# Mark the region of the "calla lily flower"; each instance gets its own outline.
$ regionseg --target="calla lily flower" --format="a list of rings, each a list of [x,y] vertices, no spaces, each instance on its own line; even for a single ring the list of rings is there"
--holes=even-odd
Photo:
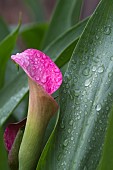
[[[35,169],[41,152],[41,146],[43,141],[43,137],[50,118],[54,115],[58,108],[58,105],[54,99],[51,95],[53,93],[59,88],[62,82],[62,75],[60,71],[60,70],[50,58],[42,52],[38,50],[32,49],[28,49],[23,52],[11,56],[11,59],[16,63],[25,71],[28,76],[29,92],[29,104],[28,111],[27,120],[23,137],[20,147],[19,154],[19,170],[31,170]],[[7,137],[7,131],[6,129],[5,138],[6,139]],[[7,149],[11,149],[11,147]],[[14,142],[14,137],[13,140]],[[11,144],[12,145],[13,141]]]

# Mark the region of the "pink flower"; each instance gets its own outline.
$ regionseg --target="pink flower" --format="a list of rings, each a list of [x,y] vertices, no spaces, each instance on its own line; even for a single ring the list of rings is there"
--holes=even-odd
[[[51,94],[55,92],[60,86],[62,82],[62,75],[60,71],[60,70],[50,58],[42,52],[38,50],[30,49],[28,49],[21,53],[17,53],[16,55],[12,55],[11,58],[12,60],[18,64],[19,64],[29,77],[44,88],[48,94]]]
[[[29,146],[30,152],[30,153],[40,155],[40,148],[38,144],[38,139],[40,144],[46,128],[49,121],[53,114],[57,111],[58,107],[56,101],[52,98],[51,94],[55,92],[60,86],[62,82],[62,75],[60,71],[60,70],[50,58],[42,52],[38,50],[32,49],[28,49],[21,53],[17,53],[16,55],[12,55],[11,58],[15,63],[19,64],[21,68],[25,71],[28,76],[29,88],[30,91],[29,96],[29,104],[27,120],[25,130],[20,149],[19,160],[20,158],[20,166],[24,167],[26,169],[31,166],[31,170],[32,169],[36,166],[37,160],[37,159],[33,162],[34,160],[32,156],[33,155],[28,155],[28,158],[24,157],[25,160],[33,159],[32,161],[32,165],[29,165],[29,160],[27,166],[24,162],[23,164],[23,154],[25,152],[27,146],[26,141],[31,141],[32,144]],[[4,138],[7,150],[10,152],[11,149],[14,142],[14,140],[18,131],[20,127],[25,126],[25,121],[22,122],[18,124],[9,125],[6,129],[4,134]],[[33,132],[36,139],[37,137],[37,142],[33,142]],[[40,132],[42,137],[38,137]],[[30,138],[30,133],[32,134]],[[34,129],[33,131],[31,130]]]

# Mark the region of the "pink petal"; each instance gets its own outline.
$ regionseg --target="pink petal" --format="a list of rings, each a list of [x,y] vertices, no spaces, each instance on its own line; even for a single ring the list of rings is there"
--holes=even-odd
[[[9,152],[11,149],[16,136],[18,131],[21,127],[25,126],[26,120],[27,119],[22,120],[21,122],[9,124],[5,130],[4,135],[4,139],[6,150]]]
[[[11,58],[13,60],[22,67],[22,68],[27,74],[30,78],[39,84],[50,94],[51,94],[57,90],[60,86],[62,82],[62,75],[60,71],[60,70],[50,58],[42,52],[38,50],[32,49],[28,49],[23,52],[18,54],[18,52],[16,55],[12,55]]]

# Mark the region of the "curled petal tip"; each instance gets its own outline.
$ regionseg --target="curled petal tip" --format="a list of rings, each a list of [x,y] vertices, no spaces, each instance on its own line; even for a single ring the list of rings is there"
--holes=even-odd
[[[17,53],[16,55],[12,55],[11,58],[12,60],[18,64],[19,64],[29,77],[33,80],[38,84],[39,84],[44,88],[47,93],[51,94],[55,92],[60,86],[62,82],[62,75],[60,71],[60,70],[50,58],[42,52],[38,50],[32,49],[28,49],[21,53]]]
[[[21,122],[9,124],[7,128],[5,129],[4,136],[4,141],[6,149],[8,152],[11,150],[13,144],[18,131],[21,127],[25,126],[26,120],[26,119],[22,120]]]

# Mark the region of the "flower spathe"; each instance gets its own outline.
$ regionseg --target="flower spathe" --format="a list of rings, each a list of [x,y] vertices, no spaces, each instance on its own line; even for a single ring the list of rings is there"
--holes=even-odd
[[[51,94],[55,92],[60,86],[62,82],[62,75],[60,71],[60,70],[50,58],[42,52],[38,50],[34,49],[28,49],[23,52],[11,56],[11,59],[16,63],[25,71],[28,76],[29,92],[29,104],[28,111],[27,120],[24,133],[20,147],[18,156],[19,158],[19,170],[31,170],[36,168],[37,162],[41,153],[41,147],[46,128],[50,119],[58,109],[58,105],[56,101],[52,98]],[[5,137],[8,136],[6,132]],[[11,145],[10,148],[11,150]]]
[[[18,131],[21,127],[25,126],[26,120],[27,119],[22,120],[21,122],[9,124],[5,130],[4,135],[5,146],[7,151],[10,152],[11,149],[13,144]]]
[[[11,58],[12,60],[21,66],[23,70],[27,73],[28,76],[38,84],[42,86],[46,91],[47,93],[51,94],[55,92],[60,86],[62,82],[62,75],[60,71],[60,70],[50,58],[42,52],[38,50],[34,49],[28,49],[21,53],[17,53],[16,55],[12,55]]]

